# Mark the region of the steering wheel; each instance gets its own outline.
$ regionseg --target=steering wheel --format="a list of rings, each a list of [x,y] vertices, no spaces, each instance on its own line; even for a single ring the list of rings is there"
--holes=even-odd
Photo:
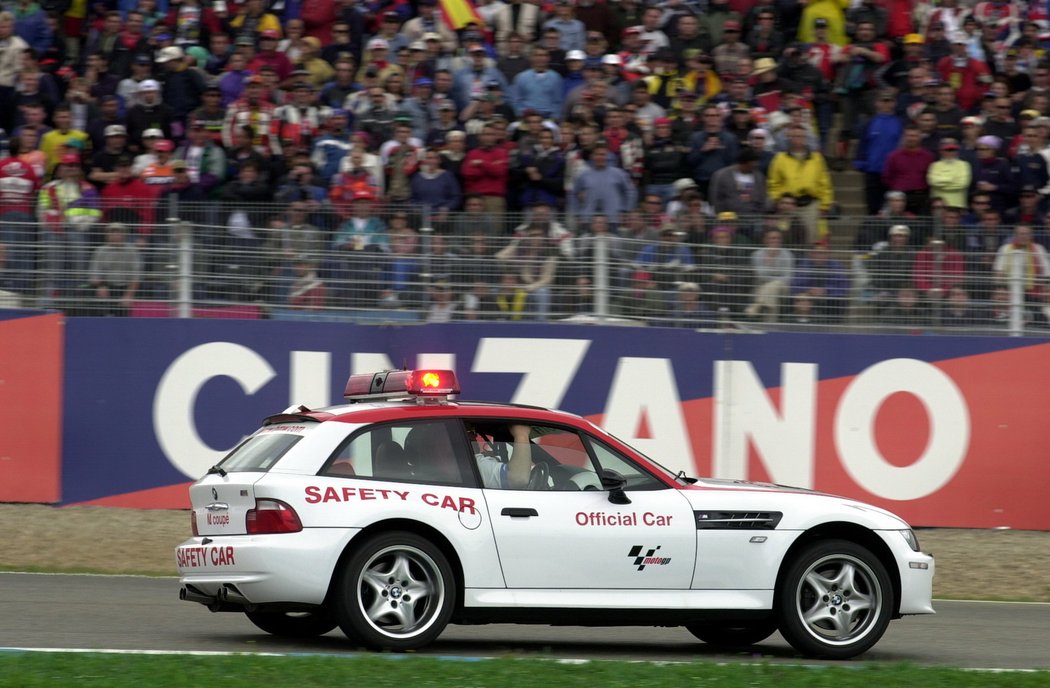
[[[529,482],[526,488],[530,490],[550,490],[549,475],[549,468],[547,464],[543,462],[533,463]]]

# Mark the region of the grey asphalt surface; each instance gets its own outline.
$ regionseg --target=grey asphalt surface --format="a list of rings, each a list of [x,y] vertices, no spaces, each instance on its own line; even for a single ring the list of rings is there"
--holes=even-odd
[[[275,638],[257,630],[242,614],[210,612],[200,605],[179,601],[177,579],[0,573],[0,648],[55,648],[187,651],[278,652],[351,654],[358,651],[337,630],[325,636],[303,642]],[[1050,669],[1050,605],[938,601],[938,615],[906,618],[892,623],[884,638],[858,661],[1007,669]],[[681,661],[702,659],[712,661],[816,662],[800,659],[778,634],[747,653],[725,654],[706,647],[681,628],[597,628],[491,625],[487,626],[450,626],[437,642],[419,654],[463,656],[496,656]]]

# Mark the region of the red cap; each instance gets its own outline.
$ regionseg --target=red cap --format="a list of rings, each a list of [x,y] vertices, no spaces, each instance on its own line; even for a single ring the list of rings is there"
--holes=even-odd
[[[625,28],[622,32],[623,37],[624,36],[632,34],[642,34],[642,29],[638,26],[633,26]]]
[[[158,151],[163,151],[170,152],[174,150],[174,144],[172,141],[165,139],[161,139],[154,144],[154,149]]]
[[[653,120],[654,126],[667,125],[671,125],[671,120],[666,117],[659,117]]]
[[[723,24],[723,30],[740,30],[741,26],[740,22],[735,20],[726,20]]]
[[[260,32],[260,36],[263,38],[274,39],[280,39],[280,32],[274,29],[267,29]]]
[[[370,201],[376,199],[372,191],[368,189],[358,189],[353,192],[352,200],[368,200]]]
[[[59,160],[59,163],[62,164],[81,165],[81,159],[78,154],[71,153],[67,153],[62,155]]]

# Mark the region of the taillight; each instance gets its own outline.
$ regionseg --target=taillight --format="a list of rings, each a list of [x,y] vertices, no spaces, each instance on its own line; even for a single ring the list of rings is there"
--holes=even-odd
[[[282,501],[271,499],[257,499],[255,508],[246,512],[246,533],[251,534],[263,534],[292,533],[302,531],[301,521],[292,507]]]
[[[190,510],[191,517],[191,527],[193,536],[198,536],[199,534],[198,528],[196,511],[192,509]]]

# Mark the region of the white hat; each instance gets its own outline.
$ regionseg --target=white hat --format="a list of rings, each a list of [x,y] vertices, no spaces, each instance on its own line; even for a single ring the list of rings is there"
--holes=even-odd
[[[581,50],[575,49],[567,52],[565,58],[567,60],[578,60],[582,61],[586,60],[586,54]]]
[[[675,192],[679,194],[688,189],[693,188],[697,188],[697,184],[692,178],[682,178],[673,182],[672,186]]]
[[[617,54],[607,54],[602,57],[601,63],[605,65],[613,65],[620,66],[623,62],[621,57]]]
[[[901,224],[897,224],[892,226],[889,230],[889,235],[892,236],[896,235],[907,236],[911,233],[909,229],[906,225]]]
[[[164,138],[164,134],[162,130],[158,128],[148,128],[142,133],[142,138],[157,138],[161,139]]]
[[[389,43],[385,39],[376,37],[371,39],[367,44],[367,50],[384,49],[389,49]]]
[[[156,80],[150,79],[146,79],[139,83],[138,92],[155,91],[160,91],[160,84]]]
[[[126,136],[127,132],[125,126],[120,124],[113,124],[105,127],[104,132],[104,137],[117,136]]]
[[[425,42],[421,40],[416,40],[409,45],[409,49],[414,51],[418,50],[419,51],[425,51],[426,47]]]
[[[952,33],[951,40],[951,44],[966,44],[970,41],[966,33],[962,31],[957,31]]]
[[[169,46],[161,49],[157,58],[156,57],[156,62],[161,64],[177,60],[184,59],[185,55],[181,47],[175,46]]]

